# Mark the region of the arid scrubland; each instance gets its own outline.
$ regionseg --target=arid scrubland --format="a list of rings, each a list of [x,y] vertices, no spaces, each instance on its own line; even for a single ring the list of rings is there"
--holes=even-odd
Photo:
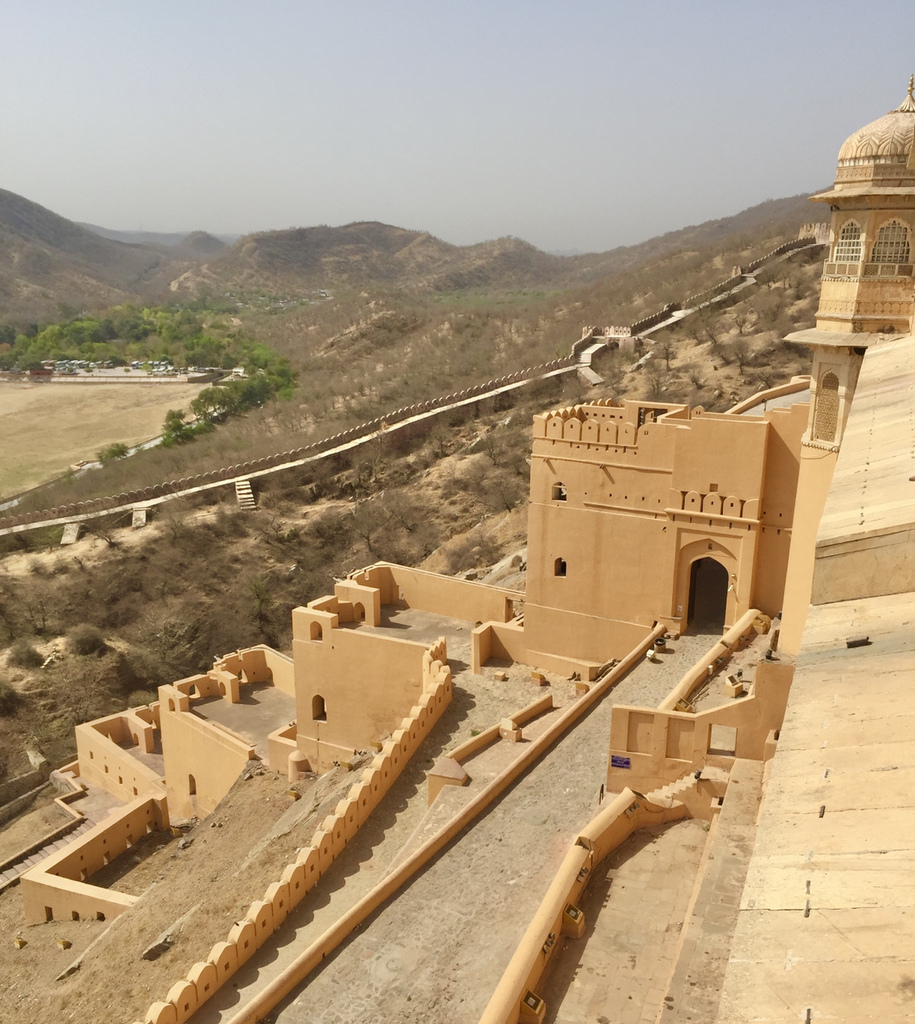
[[[585,324],[627,324],[727,278],[732,267],[770,251],[784,236],[767,234],[750,245],[745,239],[732,240],[725,254],[706,251],[674,255],[639,271],[621,271],[599,284],[548,294],[533,292],[426,293],[383,289],[343,290],[305,303],[253,302],[239,312],[240,327],[287,361],[297,375],[297,385],[290,400],[273,399],[186,445],[150,450],[79,477],[67,477],[23,499],[22,510],[52,507],[202,473],[311,443],[404,406],[451,393],[509,372],[567,355]],[[655,336],[664,371],[655,359],[639,375],[626,374],[626,360],[608,371],[608,381],[632,394],[663,393],[722,409],[732,393],[754,391],[765,379],[803,365],[780,340],[792,322],[812,317],[814,284],[818,271],[805,252],[760,273],[762,284],[731,307],[721,303],[685,321],[679,329]],[[736,366],[735,380],[726,368]]]
[[[595,397],[643,396],[723,409],[735,400],[804,370],[805,354],[780,340],[790,325],[812,320],[818,265],[801,254],[760,275],[761,285],[740,293],[740,301],[712,307],[653,337],[650,359],[633,371],[634,357],[611,352],[597,365],[605,384],[588,388],[576,376],[540,383],[441,418],[429,429],[379,437],[351,453],[267,478],[259,485],[259,511],[240,514],[229,488],[161,507],[151,529],[132,534],[125,520],[99,520],[73,548],[58,549],[59,529],[5,537],[0,571],[0,673],[6,704],[0,706],[0,734],[7,775],[21,769],[27,745],[37,746],[57,764],[71,754],[73,724],[149,698],[158,685],[206,668],[215,655],[262,641],[286,650],[290,642],[290,609],[331,589],[333,577],[380,559],[456,572],[488,565],[523,544],[531,415],[538,410]],[[449,352],[448,385],[463,362],[467,383],[496,370],[492,362],[476,363],[486,351],[509,366],[538,359],[524,339],[532,323],[544,321],[540,345],[550,345],[596,318],[602,299],[598,293],[523,313],[492,305],[430,321],[415,304],[393,310],[394,300],[364,300],[357,320],[344,328],[339,309],[327,307],[328,322],[300,357],[301,389],[314,387],[309,367],[329,385],[338,373],[338,397],[305,422],[321,389],[250,413],[187,446],[122,461],[84,478],[118,491],[141,469],[152,480],[186,474],[195,466],[240,460],[238,453],[272,452],[406,398],[384,392],[385,380],[393,388],[398,366],[413,365],[433,394],[435,345]],[[95,629],[100,642],[83,654],[75,647],[76,629]],[[372,368],[378,368],[379,395],[367,397]],[[410,363],[410,348],[426,356]]]

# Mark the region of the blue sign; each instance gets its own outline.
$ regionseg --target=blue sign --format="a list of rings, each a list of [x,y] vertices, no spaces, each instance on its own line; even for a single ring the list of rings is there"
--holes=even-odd
[[[631,758],[618,755],[611,755],[611,767],[629,769],[631,768]]]

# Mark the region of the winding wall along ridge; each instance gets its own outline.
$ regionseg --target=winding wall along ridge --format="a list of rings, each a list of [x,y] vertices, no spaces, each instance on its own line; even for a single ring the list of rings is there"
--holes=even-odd
[[[0,536],[42,527],[84,521],[119,512],[123,513],[183,496],[199,490],[232,485],[236,481],[294,468],[368,441],[377,435],[395,431],[411,421],[418,422],[476,400],[487,398],[530,382],[569,372],[578,365],[582,342],[593,345],[593,338],[576,340],[570,356],[520,370],[453,393],[401,408],[303,447],[278,453],[255,460],[114,495],[0,518]],[[764,265],[793,251],[819,244],[811,236],[783,243],[764,256],[739,269],[739,273],[686,299],[684,303],[671,303],[630,325],[631,335],[646,331],[670,318],[673,313],[682,310],[688,315],[701,305],[734,288],[737,281]]]

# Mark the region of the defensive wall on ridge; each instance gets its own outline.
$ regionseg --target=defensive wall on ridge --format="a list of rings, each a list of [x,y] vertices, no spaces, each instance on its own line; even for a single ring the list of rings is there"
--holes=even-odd
[[[296,468],[368,441],[379,434],[395,432],[414,422],[428,420],[458,407],[491,397],[524,384],[569,372],[578,367],[581,353],[605,336],[596,329],[590,329],[597,333],[588,333],[573,344],[570,356],[521,370],[454,393],[391,411],[382,416],[306,446],[259,459],[110,496],[0,518],[0,536],[47,526],[88,521],[102,516],[142,509],[201,490],[227,486],[239,481]],[[685,315],[734,289],[737,280],[770,262],[776,261],[797,250],[823,244],[812,237],[803,237],[783,244],[745,267],[735,268],[735,274],[713,286],[687,298],[683,303],[672,303],[624,328],[633,338],[653,331],[677,318],[675,314]]]

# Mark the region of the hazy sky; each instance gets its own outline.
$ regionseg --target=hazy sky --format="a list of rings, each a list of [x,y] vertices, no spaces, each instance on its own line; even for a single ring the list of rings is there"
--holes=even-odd
[[[372,219],[423,230],[460,245],[513,234],[546,249],[602,250],[741,210],[751,204],[825,186],[833,177],[838,149],[848,134],[902,102],[915,61],[914,0],[826,1],[669,0],[400,0],[0,0],[0,185],[72,219],[122,229],[234,232]]]

